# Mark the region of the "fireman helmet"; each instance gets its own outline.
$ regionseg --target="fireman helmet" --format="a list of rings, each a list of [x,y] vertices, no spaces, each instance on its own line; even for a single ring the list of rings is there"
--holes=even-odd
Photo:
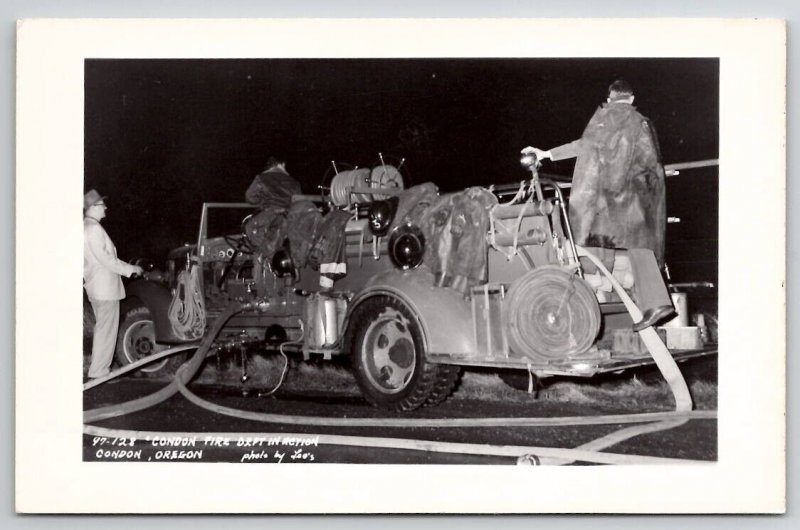
[[[387,234],[394,219],[395,208],[391,202],[387,200],[374,201],[369,208],[368,214],[370,231],[377,236],[383,236]]]
[[[294,275],[294,264],[288,251],[284,248],[280,248],[275,253],[271,261],[271,268],[274,275],[279,278],[290,277]]]

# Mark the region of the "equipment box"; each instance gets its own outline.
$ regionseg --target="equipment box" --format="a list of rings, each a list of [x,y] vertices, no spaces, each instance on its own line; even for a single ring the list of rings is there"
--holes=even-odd
[[[472,307],[475,337],[478,352],[491,357],[502,357],[507,358],[509,354],[507,340],[503,325],[503,302],[506,292],[505,286],[501,284],[492,285],[488,284],[483,286],[473,288],[471,292],[472,298]]]

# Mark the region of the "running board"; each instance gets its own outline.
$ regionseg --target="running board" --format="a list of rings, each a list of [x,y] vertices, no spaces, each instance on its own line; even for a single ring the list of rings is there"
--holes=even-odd
[[[441,364],[495,368],[505,368],[530,370],[539,375],[556,375],[588,377],[603,373],[622,371],[632,368],[656,364],[654,360],[649,354],[633,356],[626,354],[618,355],[608,351],[600,351],[598,356],[575,359],[567,359],[548,362],[520,357],[490,357],[472,358],[460,355],[442,354],[427,354],[426,358],[430,363]],[[704,348],[695,350],[675,350],[670,352],[673,359],[677,362],[681,362],[694,358],[716,355],[718,351],[716,344]]]

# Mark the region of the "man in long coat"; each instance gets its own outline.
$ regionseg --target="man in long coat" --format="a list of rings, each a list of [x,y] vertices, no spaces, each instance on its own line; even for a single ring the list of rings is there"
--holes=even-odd
[[[119,301],[126,296],[120,276],[141,275],[143,271],[141,267],[129,264],[117,258],[115,245],[99,222],[106,216],[106,206],[104,198],[95,190],[91,190],[84,195],[84,265],[83,269],[84,287],[94,312],[96,322],[93,337],[91,362],[88,374],[89,378],[98,378],[107,375],[113,359],[119,323]]]
[[[664,173],[655,132],[650,122],[633,107],[634,93],[628,82],[617,80],[609,88],[608,100],[593,115],[580,139],[547,151],[528,146],[523,152],[534,152],[540,160],[549,158],[554,161],[576,157],[569,207],[569,215],[576,243],[590,249],[628,249],[636,284],[634,289],[644,313],[642,321],[633,325],[637,331],[663,321],[675,313],[658,267],[663,266],[666,213]]]
[[[245,194],[247,202],[260,206],[265,209],[270,208],[288,209],[291,205],[293,195],[301,194],[300,184],[287,172],[285,162],[275,157],[269,157],[265,169],[253,179]]]

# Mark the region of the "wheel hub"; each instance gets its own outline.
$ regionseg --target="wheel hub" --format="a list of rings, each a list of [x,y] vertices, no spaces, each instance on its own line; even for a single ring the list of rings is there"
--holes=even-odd
[[[401,391],[405,388],[412,376],[416,365],[414,344],[412,335],[401,314],[395,311],[388,311],[372,323],[367,330],[363,348],[361,354],[364,358],[367,375],[381,391],[388,393],[396,393]]]
[[[401,339],[394,344],[389,350],[388,355],[390,361],[401,368],[406,369],[412,366],[414,361],[414,352],[413,343],[405,339]]]
[[[153,351],[153,345],[151,341],[148,337],[137,337],[134,344],[134,349],[139,356],[146,356],[150,355]]]
[[[156,346],[155,339],[155,332],[152,321],[148,320],[141,320],[132,324],[125,332],[123,339],[123,352],[128,364],[155,354],[160,349]],[[167,359],[145,365],[141,369],[142,372],[156,372],[162,369],[168,361]]]

